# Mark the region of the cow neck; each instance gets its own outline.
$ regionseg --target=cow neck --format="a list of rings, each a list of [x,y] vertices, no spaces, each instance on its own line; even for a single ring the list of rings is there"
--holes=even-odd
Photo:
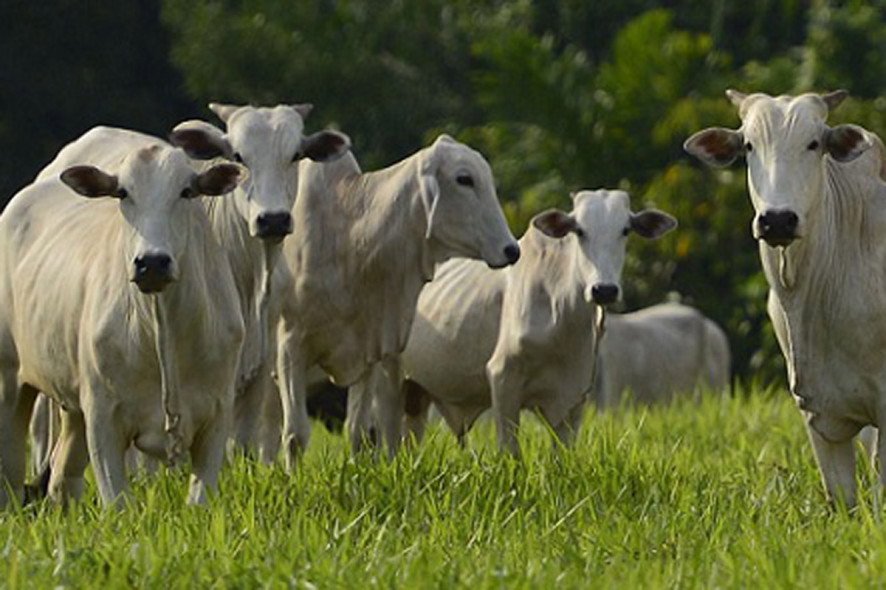
[[[423,282],[431,281],[435,264],[445,260],[448,256],[442,256],[437,241],[432,237],[426,238],[428,222],[420,191],[418,176],[420,163],[420,152],[382,170],[364,173],[360,177],[362,197],[366,200],[365,209],[374,218],[374,222],[364,223],[362,235],[358,235],[359,243],[371,245],[376,257],[389,254],[403,267],[404,277],[421,276]],[[386,263],[380,258],[381,265]]]
[[[788,342],[788,372],[792,392],[801,390],[797,368],[806,366],[820,356],[811,347],[822,344],[829,347],[835,344],[829,336],[834,327],[832,323],[847,317],[846,310],[854,305],[866,305],[870,303],[858,300],[858,294],[881,291],[884,276],[885,249],[881,247],[884,224],[873,198],[886,198],[878,181],[866,178],[853,168],[826,158],[823,164],[825,172],[822,194],[811,200],[818,205],[808,213],[804,236],[786,248],[772,248],[760,242],[760,254],[767,280],[784,313]]]
[[[567,328],[576,323],[591,329],[597,322],[596,306],[586,299],[587,281],[583,273],[579,259],[581,253],[573,235],[558,239],[547,237],[534,227],[530,227],[520,240],[521,252],[521,260],[507,271],[515,273],[531,297],[537,298],[541,295],[548,300],[554,324]]]
[[[268,311],[274,268],[282,250],[282,243],[270,243],[252,236],[247,222],[237,208],[235,201],[240,195],[221,198],[208,197],[204,199],[214,234],[224,249],[233,275],[243,316],[247,326],[247,338],[243,346],[239,388],[253,380],[263,360],[268,355]]]

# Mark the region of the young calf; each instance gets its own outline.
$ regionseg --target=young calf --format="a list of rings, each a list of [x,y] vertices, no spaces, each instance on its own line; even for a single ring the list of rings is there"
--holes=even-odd
[[[420,432],[427,401],[432,400],[451,429],[462,439],[480,413],[491,406],[501,447],[518,454],[516,434],[521,409],[538,409],[564,442],[570,442],[579,425],[586,394],[592,389],[592,365],[604,307],[620,298],[620,279],[628,236],[633,232],[645,238],[657,238],[677,226],[670,215],[654,210],[631,213],[628,195],[622,191],[597,190],[575,193],[573,211],[569,214],[554,209],[536,216],[520,242],[522,257],[518,264],[498,274],[471,260],[453,260],[439,268],[435,280],[425,287],[419,300],[416,319],[402,361],[407,412],[414,431]]]

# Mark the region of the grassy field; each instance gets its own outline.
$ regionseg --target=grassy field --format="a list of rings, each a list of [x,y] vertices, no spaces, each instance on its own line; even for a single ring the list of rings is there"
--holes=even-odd
[[[492,427],[486,423],[472,433],[468,451],[461,451],[447,432],[435,428],[424,444],[389,461],[349,457],[343,439],[317,427],[311,448],[297,474],[238,460],[225,471],[220,495],[206,508],[185,507],[186,477],[171,471],[136,481],[133,505],[121,512],[100,510],[91,478],[87,498],[66,512],[46,504],[0,516],[0,585],[14,588],[103,586],[159,588],[288,586],[308,588],[405,587],[541,588],[668,587],[869,587],[886,585],[886,529],[871,509],[871,473],[860,467],[865,488],[864,505],[854,513],[828,509],[798,413],[786,394],[778,393],[599,415],[590,411],[575,449],[552,452],[550,435],[538,421],[524,419],[522,463],[496,453]]]

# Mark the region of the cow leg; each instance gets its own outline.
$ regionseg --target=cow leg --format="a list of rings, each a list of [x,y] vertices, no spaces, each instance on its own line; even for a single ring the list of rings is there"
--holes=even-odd
[[[84,407],[84,414],[88,444],[89,458],[92,463],[101,499],[105,506],[121,506],[128,490],[125,468],[125,454],[129,443],[114,426],[115,422],[113,414],[96,408],[97,404],[93,403],[90,407]],[[89,396],[94,398],[95,394]]]
[[[278,332],[277,369],[278,384],[283,417],[282,440],[286,468],[290,471],[295,468],[299,458],[308,445],[311,432],[311,424],[307,412],[307,402],[306,381],[307,367],[299,348],[294,341],[294,334],[286,329],[281,322],[281,328]]]
[[[492,409],[496,425],[497,436],[500,449],[507,451],[515,457],[520,457],[520,452],[517,434],[520,418],[520,399],[514,393],[517,389],[516,384],[511,376],[513,372],[508,370],[505,364],[493,357],[487,366],[487,370],[491,391]]]
[[[3,438],[0,447],[0,510],[12,502],[20,502],[22,498],[26,466],[26,447],[29,422],[37,390],[27,385],[18,386],[17,370],[7,367],[0,374],[0,434]]]
[[[879,454],[879,446],[878,427],[869,425],[864,427],[858,435],[858,439],[862,447],[862,451],[865,459],[870,461],[870,466],[876,469],[877,462],[877,458]]]
[[[224,462],[226,440],[231,420],[231,410],[222,408],[215,421],[207,425],[195,438],[190,450],[192,463],[192,473],[187,503],[195,506],[205,504],[209,495],[217,491],[218,477]]]
[[[580,427],[584,413],[584,401],[582,400],[571,409],[567,415],[559,424],[554,427],[555,434],[562,444],[567,447],[573,446]]]
[[[834,502],[842,501],[848,507],[854,507],[856,503],[855,455],[854,438],[838,443],[829,442],[820,435],[811,426],[807,428],[816,457],[822,478],[830,500]]]
[[[235,442],[238,449],[248,456],[254,455],[258,451],[259,426],[266,396],[272,393],[271,387],[270,368],[267,363],[263,363],[256,374],[255,378],[235,397],[235,408],[234,412],[235,420]]]
[[[401,386],[405,404],[405,409],[403,429],[406,440],[417,445],[423,438],[427,424],[431,401],[427,391],[417,383],[406,379]]]
[[[49,469],[52,451],[55,441],[58,436],[58,409],[56,404],[49,399],[46,395],[38,394],[33,410],[30,423],[31,451],[31,463],[34,475],[38,477]]]
[[[348,433],[353,454],[358,454],[368,447],[374,446],[374,439],[372,432],[373,421],[372,416],[372,397],[370,387],[372,380],[368,374],[350,386],[348,394],[345,426]]]
[[[273,379],[269,379],[268,387],[271,394],[264,397],[261,418],[259,449],[260,461],[265,464],[273,464],[280,451],[282,436],[282,424],[283,420],[280,389]]]
[[[405,412],[405,401],[400,385],[399,358],[390,357],[381,361],[372,369],[373,393],[376,406],[376,418],[382,441],[386,447],[389,457],[393,457],[397,452],[402,441],[402,425]]]
[[[65,506],[70,500],[78,500],[82,495],[84,487],[84,471],[89,461],[85,422],[82,412],[74,412],[62,411],[60,433],[52,455],[48,492],[50,499]]]

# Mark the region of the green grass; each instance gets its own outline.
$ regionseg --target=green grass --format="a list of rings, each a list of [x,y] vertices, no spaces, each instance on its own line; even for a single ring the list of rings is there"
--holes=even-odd
[[[864,486],[863,505],[854,512],[828,509],[799,414],[786,394],[775,394],[679,404],[666,408],[599,415],[589,412],[575,449],[552,452],[550,434],[536,420],[526,419],[520,436],[525,458],[519,462],[495,452],[493,428],[484,423],[470,435],[469,450],[461,451],[448,431],[433,429],[425,443],[391,461],[349,457],[343,440],[318,428],[298,473],[237,460],[225,470],[220,495],[204,508],[185,507],[186,475],[176,471],[136,479],[133,504],[121,512],[100,510],[91,479],[85,499],[65,512],[48,504],[0,515],[0,586],[16,587],[270,587],[339,588],[372,587],[576,588],[635,587],[869,587],[886,585],[886,529],[871,508],[871,474],[865,466],[858,470]]]

